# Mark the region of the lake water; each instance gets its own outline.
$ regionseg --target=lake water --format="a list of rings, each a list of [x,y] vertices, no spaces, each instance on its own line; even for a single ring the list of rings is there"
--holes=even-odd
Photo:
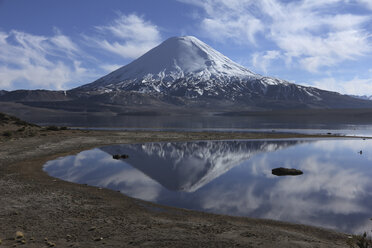
[[[370,122],[358,122],[348,119],[333,121],[319,119],[305,118],[291,118],[293,119],[247,116],[202,116],[116,116],[112,117],[102,116],[86,116],[82,115],[64,116],[41,116],[33,115],[22,118],[28,121],[42,125],[53,125],[73,127],[98,129],[113,130],[155,130],[188,131],[210,131],[245,132],[265,132],[269,131],[314,134],[322,134],[329,133],[353,136],[365,136],[372,137],[372,126]]]
[[[372,229],[372,179],[372,141],[359,139],[294,139],[290,140],[211,141],[154,143],[115,145],[84,151],[76,155],[58,158],[45,164],[44,170],[52,176],[68,181],[109,188],[133,197],[166,205],[223,214],[280,220],[324,227],[350,233],[361,233]],[[278,177],[271,174],[271,170],[277,167],[297,168],[303,171],[304,175]],[[116,160],[111,157],[115,154],[129,154],[129,159]]]

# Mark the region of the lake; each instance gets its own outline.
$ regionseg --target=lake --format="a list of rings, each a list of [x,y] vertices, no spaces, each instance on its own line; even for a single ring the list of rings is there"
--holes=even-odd
[[[372,149],[372,141],[359,139],[343,139],[296,139],[274,140],[220,141],[173,142],[161,143],[127,144],[102,147],[81,152],[75,155],[58,158],[45,164],[44,169],[49,175],[68,181],[119,190],[129,196],[166,205],[202,211],[232,215],[271,219],[313,225],[350,233],[361,233],[372,229]],[[305,174],[297,176],[284,176],[280,177],[272,175],[271,170],[277,167],[298,168]],[[127,154],[130,158],[117,160],[113,159],[113,154]]]
[[[174,131],[210,131],[241,132],[265,132],[269,131],[314,134],[324,134],[328,133],[355,136],[365,136],[372,137],[372,125],[367,121],[360,122],[351,120],[347,118],[341,120],[331,121],[319,118],[308,118],[302,117],[289,119],[285,117],[280,118],[267,116],[184,116],[103,116],[81,115],[73,115],[69,116],[63,115],[38,116],[36,113],[31,115],[23,116],[24,120],[44,126],[53,125],[93,129],[116,130],[151,130]]]

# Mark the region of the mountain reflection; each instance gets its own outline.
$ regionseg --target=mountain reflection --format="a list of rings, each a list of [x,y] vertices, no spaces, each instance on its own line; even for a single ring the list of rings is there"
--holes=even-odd
[[[47,163],[43,168],[51,175],[65,180],[118,190],[130,196],[162,204],[217,213],[273,219],[320,226],[346,232],[361,233],[372,228],[372,187],[372,169],[372,142],[360,140],[338,140],[303,141],[296,140],[268,141],[212,141],[165,143],[154,143],[110,146],[83,152],[73,156],[64,157]],[[276,177],[271,174],[271,169],[279,166],[300,169],[305,173],[297,177]],[[120,160],[112,160],[112,154],[128,154],[130,159]],[[363,154],[358,154],[361,149]]]
[[[262,152],[274,151],[285,147],[299,143],[299,141],[235,141],[199,141],[201,142],[167,143],[152,143],[129,145],[119,145],[99,148],[111,155],[118,154],[129,154],[129,159],[124,161],[139,170],[168,189],[175,191],[193,192],[197,190],[234,167],[241,164],[255,154]]]

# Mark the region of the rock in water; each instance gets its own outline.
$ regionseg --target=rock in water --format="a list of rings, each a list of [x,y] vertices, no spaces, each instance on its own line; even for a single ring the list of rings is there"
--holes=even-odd
[[[114,156],[113,154],[113,159],[117,159],[115,160],[121,159],[125,159],[129,158],[129,155],[125,154],[119,155],[121,154],[115,154]]]
[[[304,173],[300,170],[292,168],[286,168],[280,167],[278,168],[272,169],[272,174],[278,176],[284,176],[291,175],[289,176],[301,175]]]

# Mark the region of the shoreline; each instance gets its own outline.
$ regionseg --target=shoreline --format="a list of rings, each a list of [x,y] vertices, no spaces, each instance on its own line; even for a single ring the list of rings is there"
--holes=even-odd
[[[55,132],[39,133],[34,137],[14,139],[0,142],[0,184],[1,188],[0,215],[1,220],[0,231],[1,247],[9,247],[15,244],[22,245],[13,237],[17,231],[23,232],[27,247],[40,247],[54,244],[59,247],[198,247],[259,247],[350,247],[346,244],[349,235],[321,228],[278,221],[221,215],[163,206],[129,197],[119,192],[64,181],[49,176],[42,168],[46,161],[96,147],[112,144],[173,141],[280,138],[340,138],[340,136],[328,135],[319,136],[275,133],[177,132],[121,131],[95,131],[68,130]]]

